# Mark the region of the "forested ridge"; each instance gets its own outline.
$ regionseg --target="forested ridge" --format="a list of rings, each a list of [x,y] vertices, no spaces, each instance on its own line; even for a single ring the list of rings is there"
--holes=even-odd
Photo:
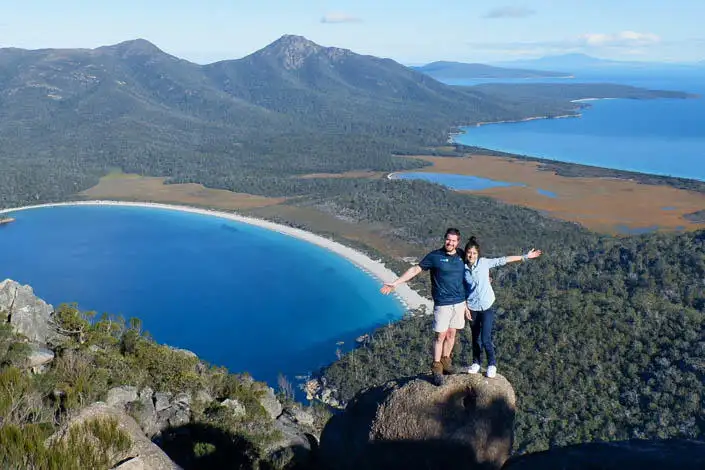
[[[418,163],[393,158],[393,154],[434,153],[432,149],[447,142],[449,131],[462,124],[574,113],[578,107],[569,99],[598,96],[605,90],[611,96],[649,97],[670,96],[674,93],[619,87],[564,86],[559,95],[544,86],[513,93],[503,88],[450,87],[388,59],[359,55],[344,49],[322,47],[299,36],[286,36],[244,58],[200,66],[166,54],[147,41],[136,40],[94,49],[0,50],[0,208],[65,199],[97,183],[98,178],[114,168],[144,175],[169,177],[171,182],[198,182],[210,187],[270,196],[316,194],[314,183],[290,179],[291,175],[322,171],[335,172],[363,169],[389,171],[418,167]]]

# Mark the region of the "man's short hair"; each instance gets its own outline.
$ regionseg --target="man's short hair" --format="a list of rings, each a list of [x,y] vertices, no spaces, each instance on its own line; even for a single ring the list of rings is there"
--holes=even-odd
[[[445,233],[444,238],[445,238],[449,235],[456,235],[459,239],[461,238],[461,234],[459,230],[455,228],[448,228]]]

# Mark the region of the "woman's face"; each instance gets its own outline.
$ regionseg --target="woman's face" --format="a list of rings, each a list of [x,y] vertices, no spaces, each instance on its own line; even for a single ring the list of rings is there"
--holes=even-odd
[[[471,247],[466,253],[466,258],[469,263],[471,265],[476,263],[478,258],[479,258],[479,253],[476,247]]]

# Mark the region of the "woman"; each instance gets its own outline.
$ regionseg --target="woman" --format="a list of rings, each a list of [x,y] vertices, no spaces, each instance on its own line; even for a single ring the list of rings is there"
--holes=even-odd
[[[493,268],[514,262],[525,261],[539,257],[543,253],[539,250],[532,249],[526,254],[519,256],[507,256],[499,258],[486,258],[480,257],[480,246],[475,237],[471,237],[465,247],[466,263],[464,276],[466,288],[467,300],[466,318],[471,321],[473,353],[473,363],[468,369],[468,373],[474,374],[480,372],[481,354],[483,347],[487,355],[488,365],[486,376],[490,378],[495,377],[497,371],[494,347],[492,341],[492,329],[495,312],[494,304],[495,300],[495,295],[491,286],[489,270]]]

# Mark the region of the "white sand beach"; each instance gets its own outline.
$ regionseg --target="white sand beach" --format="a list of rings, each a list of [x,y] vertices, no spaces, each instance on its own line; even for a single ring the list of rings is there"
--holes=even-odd
[[[616,98],[581,98],[583,99],[578,99],[572,100],[569,102],[578,103],[583,102],[598,101],[605,100],[609,100],[618,99]]]
[[[383,282],[390,282],[399,277],[381,262],[375,261],[358,251],[332,240],[303,230],[259,219],[239,215],[232,213],[186,206],[156,203],[95,200],[44,204],[6,209],[0,209],[0,214],[4,214],[33,209],[50,207],[87,205],[94,206],[118,206],[141,207],[181,211],[212,216],[253,225],[294,237],[322,247],[336,254],[344,257],[364,271]],[[425,306],[427,312],[432,312],[432,304],[430,300],[423,297],[406,285],[401,285],[396,290],[396,294],[401,303],[408,309],[415,309]]]

